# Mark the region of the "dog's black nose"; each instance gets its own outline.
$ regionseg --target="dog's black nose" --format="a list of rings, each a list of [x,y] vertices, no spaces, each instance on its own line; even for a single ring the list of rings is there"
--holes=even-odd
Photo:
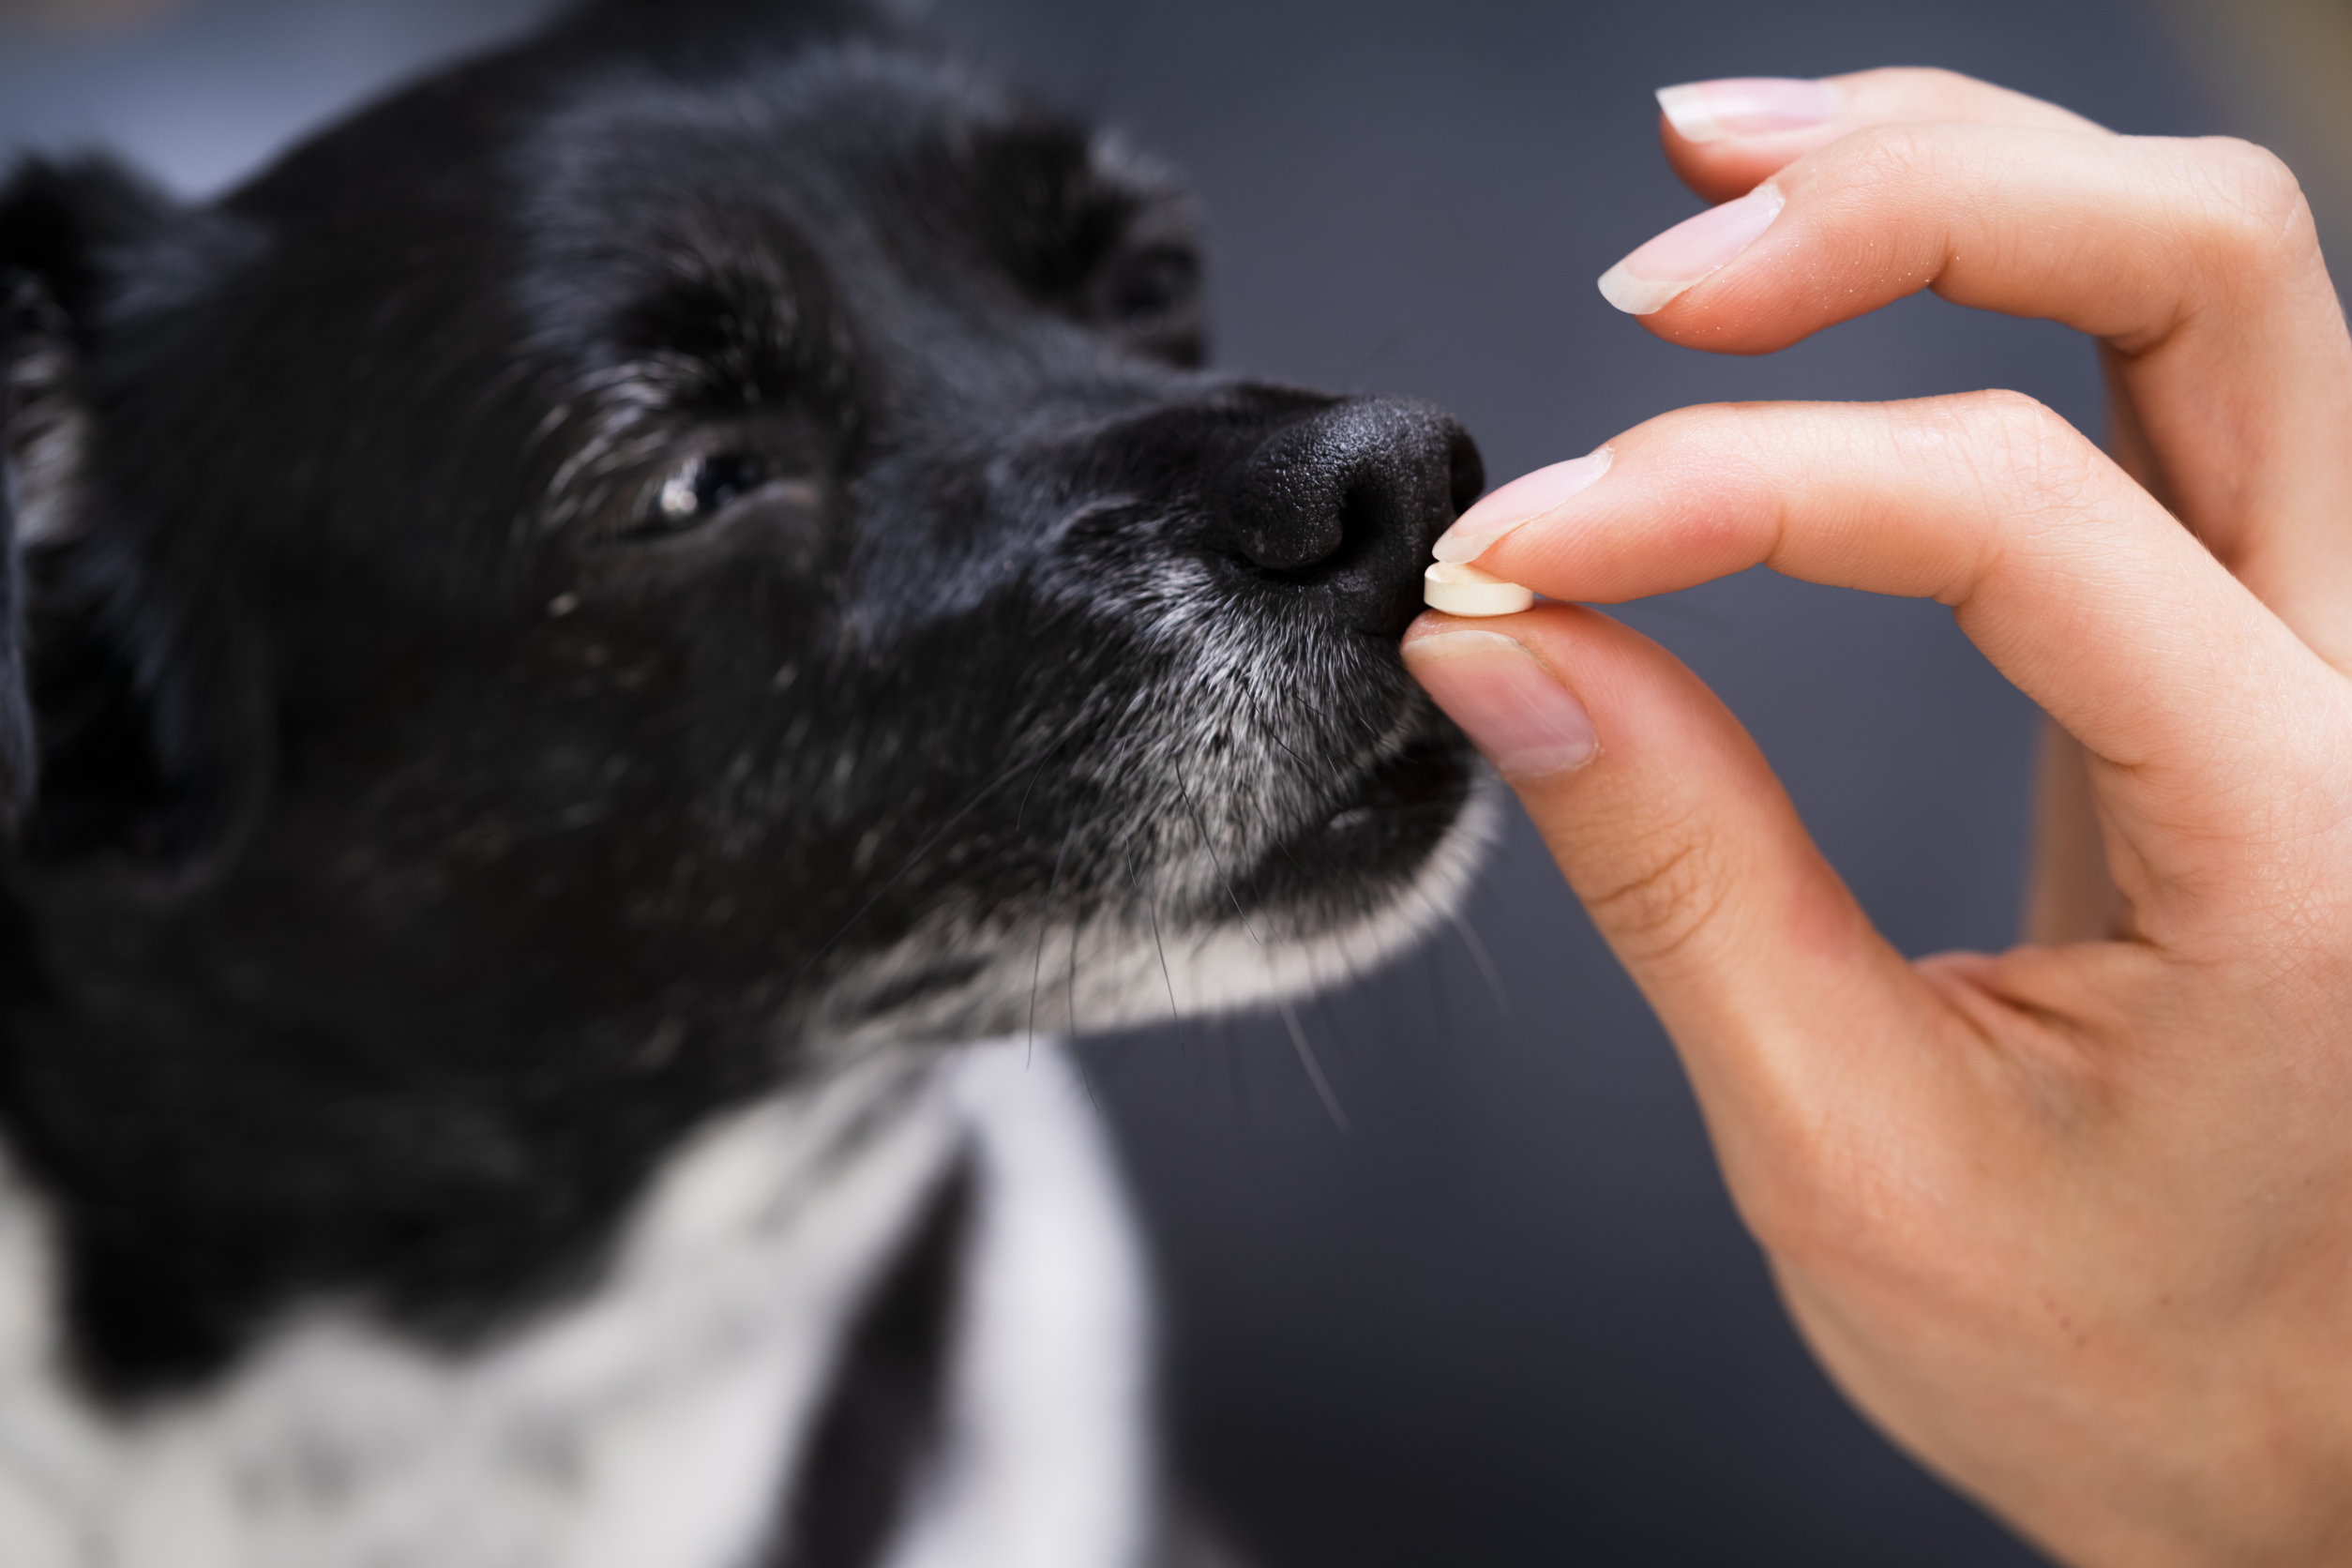
[[[1225,503],[1223,547],[1265,576],[1312,585],[1337,597],[1349,621],[1368,630],[1402,632],[1419,608],[1422,573],[1436,537],[1484,490],[1484,466],[1475,445],[1458,424],[1433,406],[1404,399],[1346,400],[1276,430],[1249,454]]]

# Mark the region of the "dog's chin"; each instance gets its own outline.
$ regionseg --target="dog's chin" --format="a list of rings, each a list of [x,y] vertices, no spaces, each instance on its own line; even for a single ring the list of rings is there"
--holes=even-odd
[[[1126,1022],[1145,1022],[1177,1014],[1232,1013],[1356,981],[1408,948],[1457,910],[1500,822],[1500,784],[1452,728],[1440,719],[1373,765],[1333,810],[1294,832],[1264,858],[1237,901],[1245,913],[1178,934],[1134,964],[1141,983],[1130,996],[1145,1002]]]
[[[838,1059],[886,1047],[949,1045],[1006,1035],[1093,1033],[1248,1009],[1358,979],[1416,942],[1457,909],[1500,823],[1500,787],[1455,731],[1436,718],[1386,749],[1332,803],[1277,840],[1248,873],[1217,892],[1222,912],[1180,914],[1177,910],[1100,912],[1076,925],[1048,916],[1008,927],[973,909],[940,918],[856,967],[809,1020],[821,1053]]]
[[[1482,770],[1474,753],[1453,726],[1433,716],[1370,761],[1333,803],[1278,838],[1244,878],[1235,900],[1244,911],[1259,911],[1311,940],[1326,927],[1344,927],[1379,914],[1401,897],[1410,897],[1460,819],[1471,808]]]

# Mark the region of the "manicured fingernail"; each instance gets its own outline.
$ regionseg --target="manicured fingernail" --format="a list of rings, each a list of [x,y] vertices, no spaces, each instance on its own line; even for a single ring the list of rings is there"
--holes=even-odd
[[[1432,556],[1440,563],[1468,563],[1475,560],[1500,537],[1549,513],[1593,484],[1607,472],[1613,460],[1612,448],[1605,446],[1584,457],[1534,471],[1486,495],[1462,515],[1433,546]]]
[[[1708,142],[1810,128],[1831,121],[1842,111],[1842,98],[1833,84],[1820,81],[1775,78],[1741,78],[1713,80],[1658,88],[1655,98],[1677,134],[1690,142]]]
[[[1498,633],[1460,629],[1413,637],[1404,646],[1405,660],[1415,678],[1507,779],[1535,778],[1571,771],[1591,761],[1598,751],[1597,734],[1583,706],[1519,641]]]
[[[1597,282],[1601,293],[1614,307],[1633,315],[1651,314],[1738,257],[1767,230],[1785,205],[1783,194],[1768,182],[1744,196],[1699,214],[1653,238],[1607,270]]]

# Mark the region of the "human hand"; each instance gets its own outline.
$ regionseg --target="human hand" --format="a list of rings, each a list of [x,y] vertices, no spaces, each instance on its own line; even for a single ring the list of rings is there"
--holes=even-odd
[[[1732,353],[1766,352],[1927,286],[1963,305],[2065,321],[2101,340],[2116,399],[2115,461],[2030,399],[1992,392],[1888,405],[1736,405],[1680,410],[1492,494],[1462,518],[1440,551],[1563,600],[1618,603],[1766,564],[1792,577],[1947,603],[1968,637],[2064,731],[2050,811],[2095,810],[2096,853],[2052,835],[2035,901],[2043,945],[1907,962],[1868,925],[1735,717],[1669,654],[1596,611],[1561,603],[1491,621],[1425,615],[1406,640],[1407,663],[1514,785],[1579,897],[1678,1044],[1732,1192],[1808,1342],[1848,1395],[1909,1451],[2062,1558],[2086,1566],[2344,1562],[2352,1556],[2352,354],[2306,204],[2283,165],[2242,143],[2119,138],[2056,108],[1942,72],[1877,71],[1814,84],[1706,83],[1669,102],[1668,158],[1717,207],[1629,256],[1603,287],[1667,340]]]

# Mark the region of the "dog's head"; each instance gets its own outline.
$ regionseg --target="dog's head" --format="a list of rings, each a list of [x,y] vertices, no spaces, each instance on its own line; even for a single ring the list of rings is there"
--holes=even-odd
[[[1311,978],[1315,956],[1383,945],[1449,867],[1470,774],[1461,746],[1414,694],[1395,656],[1430,542],[1482,483],[1474,448],[1452,422],[1419,404],[1329,397],[1203,370],[1199,244],[1184,193],[1154,165],[820,8],[641,8],[595,11],[519,53],[445,79],[332,131],[216,209],[179,212],[101,168],[31,173],[6,214],[16,280],[22,528],[42,582],[31,643],[46,764],[23,837],[35,866],[196,881],[174,903],[221,907],[324,957],[342,943],[403,982],[509,988],[539,968],[586,1014],[687,984],[698,997],[762,991],[796,1033],[981,1034],[1025,1022],[1033,971],[1077,969],[1079,1023],[1123,1022],[1170,976],[1182,1003],[1231,1003]]]
[[[1158,167],[829,5],[591,6],[531,42],[413,90],[321,136],[216,206],[178,207],[105,164],[30,166],[0,203],[14,504],[30,607],[0,663],[0,757],[22,810],[14,883],[42,948],[48,995],[159,995],[190,1035],[320,1041],[341,1087],[467,1096],[592,1120],[617,1094],[686,1116],[807,1062],[875,1043],[1125,1023],[1168,1006],[1238,1005],[1378,957],[1451,897],[1470,860],[1473,761],[1404,674],[1397,655],[1430,543],[1483,484],[1470,441],[1424,404],[1319,394],[1203,369],[1199,240],[1185,195]],[[325,1071],[290,1049],[248,1075]]]

